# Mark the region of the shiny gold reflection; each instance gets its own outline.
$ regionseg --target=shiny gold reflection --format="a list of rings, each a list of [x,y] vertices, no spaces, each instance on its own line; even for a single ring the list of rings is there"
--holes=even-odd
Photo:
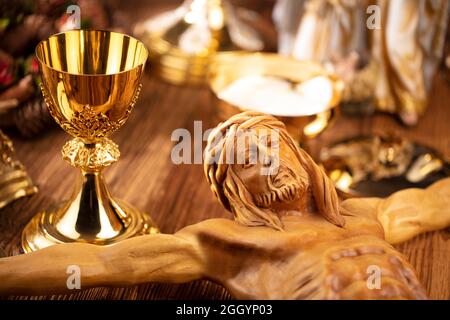
[[[133,106],[139,91],[139,82],[144,70],[144,65],[148,55],[145,46],[140,42],[132,37],[116,33],[101,31],[81,31],[77,30],[55,35],[37,45],[36,54],[40,62],[43,81],[43,92],[52,115],[62,128],[72,135],[88,142],[107,136],[119,128],[126,120]]]
[[[74,75],[113,75],[120,72],[128,71],[139,66],[143,66],[147,58],[147,51],[144,45],[139,41],[129,36],[118,33],[99,31],[74,30],[55,35],[41,42],[36,49],[36,55],[40,62],[57,71],[70,73]]]

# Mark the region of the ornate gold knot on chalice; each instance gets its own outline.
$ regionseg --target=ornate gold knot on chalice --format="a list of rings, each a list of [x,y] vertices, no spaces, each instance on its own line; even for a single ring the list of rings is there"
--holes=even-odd
[[[117,161],[121,155],[117,144],[107,138],[105,138],[100,141],[90,145],[86,145],[80,138],[76,138],[69,141],[63,146],[62,153],[63,159],[73,166],[81,168],[84,170],[93,170],[106,167]]]

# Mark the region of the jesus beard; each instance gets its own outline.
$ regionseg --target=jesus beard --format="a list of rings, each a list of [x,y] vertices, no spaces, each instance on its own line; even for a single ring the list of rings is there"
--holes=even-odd
[[[287,205],[293,209],[291,205],[295,203],[295,209],[302,211],[307,208],[307,200],[310,193],[308,190],[308,182],[303,179],[286,165],[281,164],[276,175],[269,175],[267,178],[267,191],[260,193],[254,196],[255,203],[258,207],[265,208],[277,207]]]

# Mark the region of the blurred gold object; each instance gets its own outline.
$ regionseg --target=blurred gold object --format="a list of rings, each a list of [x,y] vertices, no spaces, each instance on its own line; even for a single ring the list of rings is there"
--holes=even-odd
[[[218,54],[210,67],[209,84],[215,104],[213,104],[217,115],[220,121],[224,121],[233,115],[251,109],[245,105],[237,105],[220,98],[220,93],[228,86],[240,78],[251,76],[268,76],[285,80],[291,83],[293,87],[315,77],[326,77],[332,85],[332,96],[328,103],[321,112],[311,113],[307,111],[307,105],[299,105],[297,111],[293,109],[293,113],[298,112],[298,116],[289,116],[281,115],[275,107],[270,113],[285,123],[288,131],[294,139],[302,143],[317,136],[332,124],[339,112],[338,106],[343,88],[342,82],[334,75],[326,71],[318,64],[308,61],[298,61],[292,58],[270,53],[254,53],[233,52]],[[320,95],[321,91],[316,93]]]
[[[259,34],[248,24],[243,21],[234,7],[226,0],[186,0],[181,6],[173,10],[160,14],[137,26],[135,33],[142,37],[150,50],[150,59],[157,73],[168,82],[176,84],[189,84],[194,85],[206,83],[206,77],[211,58],[218,52],[237,50],[258,51],[264,49],[264,43]]]
[[[24,196],[31,195],[37,192],[37,188],[30,179],[22,163],[15,158],[14,150],[12,142],[1,130],[0,132],[0,205],[0,209],[17,199]]]
[[[148,54],[144,45],[132,37],[115,32],[74,30],[52,36],[39,44],[36,49],[36,55],[39,61],[42,77],[42,93],[52,116],[63,129],[75,138],[66,143],[62,151],[63,158],[73,166],[82,170],[70,199],[62,204],[36,215],[26,227],[22,236],[22,245],[25,252],[34,251],[54,244],[68,242],[84,242],[102,245],[110,244],[137,235],[158,232],[149,216],[140,212],[128,204],[112,198],[105,184],[102,173],[103,169],[118,160],[120,154],[117,145],[107,138],[112,133],[124,124],[133,108],[140,92],[140,81]]]
[[[437,181],[450,176],[450,164],[438,153],[432,149],[401,138],[376,136],[370,136],[350,139],[322,149],[320,155],[320,161],[337,188],[346,193],[359,196],[388,196],[397,191],[408,188],[425,188]]]

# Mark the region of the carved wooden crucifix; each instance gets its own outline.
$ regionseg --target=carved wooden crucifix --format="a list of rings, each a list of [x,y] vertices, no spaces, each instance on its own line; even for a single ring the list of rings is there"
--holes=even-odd
[[[99,246],[78,243],[58,245],[25,255],[0,259],[0,294],[42,294],[68,291],[66,270],[69,265],[80,266],[82,288],[101,286],[125,286],[148,282],[182,283],[198,279],[208,279],[223,285],[237,299],[424,299],[426,295],[412,267],[392,245],[409,239],[420,233],[450,226],[450,177],[423,190],[411,189],[398,192],[385,199],[373,198],[356,198],[340,201],[330,180],[305,151],[299,148],[288,134],[283,124],[273,117],[254,112],[245,112],[231,118],[217,127],[210,136],[205,153],[205,173],[214,193],[222,204],[234,214],[234,220],[222,219],[211,219],[186,227],[174,234],[160,234],[137,237],[109,246]],[[265,161],[250,161],[249,150],[257,150]],[[250,132],[245,148],[238,148],[239,135]],[[265,169],[272,170],[267,174],[261,174]],[[379,278],[371,283],[373,274]],[[235,161],[240,155],[244,162]]]

